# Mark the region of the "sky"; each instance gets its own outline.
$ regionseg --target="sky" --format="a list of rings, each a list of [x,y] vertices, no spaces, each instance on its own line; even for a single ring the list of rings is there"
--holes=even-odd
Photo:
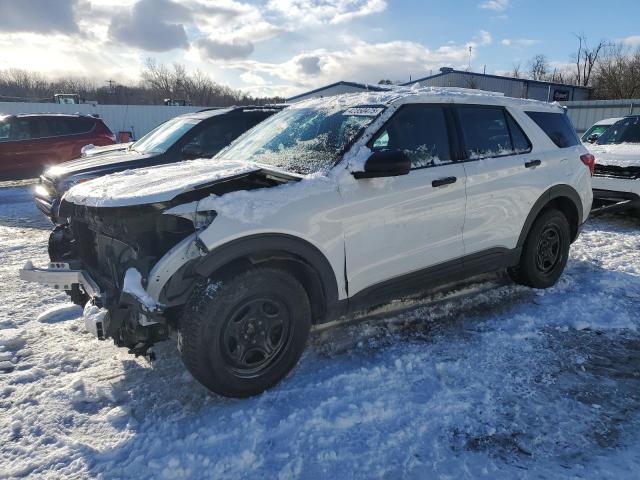
[[[624,42],[632,48],[640,48],[640,0],[590,0],[376,0],[0,0],[0,68],[18,68],[38,71],[52,77],[72,75],[93,78],[97,83],[112,80],[121,83],[136,82],[147,58],[166,63],[179,62],[191,70],[200,69],[218,82],[257,96],[290,96],[324,85],[342,80],[376,83],[382,79],[404,82],[426,76],[445,66],[467,69],[471,60],[471,70],[499,74],[513,71],[513,64],[521,64],[524,71],[529,58],[541,52],[556,66],[566,65],[577,48],[576,34],[584,33],[593,44],[601,39]]]

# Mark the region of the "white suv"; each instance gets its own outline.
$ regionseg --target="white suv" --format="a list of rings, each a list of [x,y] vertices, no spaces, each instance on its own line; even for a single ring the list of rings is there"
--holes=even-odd
[[[622,118],[607,130],[592,144],[587,147],[597,158],[593,182],[595,211],[631,210],[640,215],[640,116],[636,115]]]
[[[62,201],[61,215],[68,219],[68,242],[55,248],[67,253],[45,270],[26,265],[21,278],[67,289],[77,285],[93,298],[86,310],[86,325],[100,338],[110,337],[133,353],[146,355],[150,346],[177,330],[179,348],[187,369],[209,389],[227,396],[250,396],[273,386],[294,367],[304,348],[311,327],[400,298],[419,295],[438,285],[506,267],[514,281],[539,289],[555,285],[567,262],[568,252],[590,210],[592,157],[584,148],[560,106],[461,89],[400,89],[389,92],[356,94],[301,102],[267,119],[214,158],[116,174],[75,186]]]

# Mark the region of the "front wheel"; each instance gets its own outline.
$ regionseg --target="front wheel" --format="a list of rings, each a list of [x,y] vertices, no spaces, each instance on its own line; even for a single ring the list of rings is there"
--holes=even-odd
[[[304,350],[311,326],[311,309],[306,291],[297,279],[285,271],[263,267],[249,270],[222,281],[206,280],[197,285],[184,309],[179,329],[179,346],[184,364],[194,377],[212,391],[221,395],[231,397],[245,397],[257,394],[273,386],[285,377],[296,364]]]
[[[542,212],[533,224],[525,241],[520,261],[516,267],[508,269],[509,276],[517,283],[534,288],[543,289],[553,286],[559,279],[565,268],[568,258],[570,243],[570,229],[568,221],[563,213],[553,208]]]

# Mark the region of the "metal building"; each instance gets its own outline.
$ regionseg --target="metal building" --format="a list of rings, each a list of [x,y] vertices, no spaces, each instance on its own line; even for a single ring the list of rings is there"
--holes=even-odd
[[[310,98],[319,98],[347,93],[354,93],[368,91],[387,91],[390,89],[384,85],[373,85],[364,83],[341,81],[323,87],[288,98],[287,102],[291,103],[301,101]]]
[[[502,76],[455,70],[451,68],[441,68],[440,73],[408,82],[405,86],[417,84],[421,86],[470,88],[497,92],[501,92],[510,97],[522,98],[553,102],[588,100],[592,89],[586,87]]]

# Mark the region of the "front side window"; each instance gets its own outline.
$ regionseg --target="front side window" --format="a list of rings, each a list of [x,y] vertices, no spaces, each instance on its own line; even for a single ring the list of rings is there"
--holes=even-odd
[[[246,124],[243,117],[231,117],[221,116],[210,122],[196,134],[187,140],[188,145],[197,145],[203,153],[204,157],[211,157],[228,145],[246,130]]]
[[[545,133],[554,143],[558,148],[566,148],[578,145],[580,141],[568,116],[564,113],[542,112],[525,112]]]
[[[412,168],[423,168],[452,162],[447,124],[444,110],[442,106],[434,105],[408,105],[401,108],[390,120],[374,138],[371,144],[372,151],[403,151],[407,154],[411,161]]]
[[[34,138],[33,131],[33,122],[28,118],[17,118],[12,121],[10,136],[10,140],[26,140]]]
[[[603,134],[599,138],[596,143],[601,145],[627,143],[640,143],[640,117],[630,117],[617,122],[612,126]]]
[[[131,149],[139,153],[148,154],[163,154],[176,142],[181,138],[190,130],[200,122],[196,119],[177,117],[162,124],[158,127],[150,132],[132,145]]]
[[[228,160],[241,160],[259,163],[302,175],[320,172],[326,172],[333,167],[341,154],[385,108],[381,106],[368,106],[346,107],[334,101],[329,101],[325,104],[305,105],[292,106],[260,123],[247,134],[241,137],[227,149],[222,151],[217,158]]]

